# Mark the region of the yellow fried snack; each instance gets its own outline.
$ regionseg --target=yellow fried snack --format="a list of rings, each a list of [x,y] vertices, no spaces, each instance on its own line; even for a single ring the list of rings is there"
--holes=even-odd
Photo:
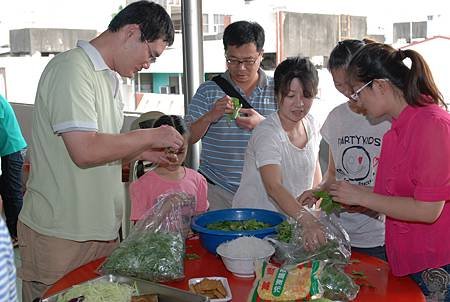
[[[199,282],[190,286],[190,290],[195,293],[207,296],[208,297],[214,299],[221,298],[225,298],[227,295],[226,291],[221,281],[212,279],[204,278]]]

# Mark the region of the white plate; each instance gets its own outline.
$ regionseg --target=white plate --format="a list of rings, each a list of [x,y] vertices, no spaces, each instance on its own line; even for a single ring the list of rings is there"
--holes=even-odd
[[[217,280],[221,281],[226,291],[226,295],[227,294],[225,298],[215,299],[210,299],[211,302],[224,302],[229,301],[232,299],[232,295],[231,290],[228,283],[227,278],[221,277],[205,277],[201,278],[193,278],[188,281],[189,283],[187,284],[192,285],[193,285],[198,283],[204,279],[207,278],[213,280]]]

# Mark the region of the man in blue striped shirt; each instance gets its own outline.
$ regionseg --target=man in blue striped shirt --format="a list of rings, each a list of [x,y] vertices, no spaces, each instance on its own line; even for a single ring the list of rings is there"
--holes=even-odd
[[[202,147],[199,171],[208,179],[208,198],[211,210],[231,207],[233,196],[239,186],[241,176],[243,168],[245,150],[253,129],[268,115],[276,111],[276,104],[273,88],[273,78],[266,75],[260,67],[263,56],[263,49],[265,37],[263,28],[258,24],[245,21],[239,21],[228,25],[224,32],[223,39],[227,67],[227,71],[221,75],[225,79],[242,95],[253,108],[242,108],[236,120],[228,120],[226,115],[233,111],[232,99],[213,81],[207,81],[200,86],[188,107],[186,119],[190,125],[191,137],[190,142],[194,143],[202,139]]]
[[[16,272],[14,260],[14,256],[13,249],[10,236],[4,221],[0,216],[0,301],[5,302],[17,302],[16,283]],[[1,200],[0,203],[1,206]]]

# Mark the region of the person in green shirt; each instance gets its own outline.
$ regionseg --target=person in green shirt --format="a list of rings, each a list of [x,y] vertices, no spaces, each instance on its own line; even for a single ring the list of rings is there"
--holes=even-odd
[[[6,222],[14,247],[17,245],[17,224],[18,216],[23,204],[22,176],[23,162],[24,164],[23,152],[27,145],[21,131],[20,127],[13,109],[9,102],[4,96],[0,95],[0,150],[2,175],[0,177],[0,194],[3,200],[3,206],[5,214]]]
[[[79,266],[103,256],[108,256],[117,245],[118,232],[122,221],[125,197],[124,187],[121,181],[122,163],[131,160],[140,159],[158,163],[166,163],[176,160],[176,153],[183,145],[184,139],[173,127],[165,126],[149,129],[141,129],[121,134],[123,119],[121,92],[121,77],[133,77],[136,72],[151,65],[174,40],[174,30],[172,22],[166,11],[158,4],[146,1],[138,1],[130,4],[118,13],[109,24],[108,29],[89,42],[79,41],[76,48],[55,56],[44,69],[38,85],[33,116],[33,128],[30,146],[31,168],[23,208],[19,216],[18,233],[22,265],[18,273],[23,280],[22,293],[24,301],[30,301],[40,296],[53,284],[64,275]],[[168,148],[174,152],[166,152]]]

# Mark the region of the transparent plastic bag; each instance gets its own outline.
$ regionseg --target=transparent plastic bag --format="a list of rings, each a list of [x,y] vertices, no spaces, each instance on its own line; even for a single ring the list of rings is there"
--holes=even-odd
[[[311,260],[298,264],[279,267],[267,262],[257,263],[255,268],[256,276],[252,289],[246,301],[250,302],[287,301],[350,301],[356,298],[360,288],[344,271],[341,265],[318,260]]]
[[[333,301],[350,301],[356,298],[360,288],[360,286],[356,284],[352,278],[344,272],[343,266],[338,264],[332,263],[327,263],[321,273],[320,278],[320,283],[323,290],[323,297],[324,297]]]
[[[116,274],[138,278],[157,282],[161,282],[182,279],[184,275],[185,236],[190,224],[190,219],[195,210],[195,197],[186,193],[179,192],[164,194],[158,197],[153,207],[146,212],[142,219],[137,222],[130,234],[108,258],[101,268],[101,273]]]
[[[329,216],[320,212],[316,213],[312,213],[309,209],[304,209],[295,220],[291,218],[280,227],[284,228],[280,234],[280,228],[278,234],[265,237],[277,248],[273,259],[277,262],[284,265],[298,264],[312,259],[344,264],[349,262],[351,254],[350,240],[347,233],[341,225],[331,220]],[[325,242],[314,248],[308,247],[306,243],[306,237],[310,236],[314,233],[324,237]]]
[[[325,263],[320,261],[312,260],[300,264],[282,267],[278,267],[265,261],[255,265],[256,278],[253,284],[253,287],[248,297],[247,302],[287,301],[300,302],[322,297],[323,290],[320,285],[320,275]]]

